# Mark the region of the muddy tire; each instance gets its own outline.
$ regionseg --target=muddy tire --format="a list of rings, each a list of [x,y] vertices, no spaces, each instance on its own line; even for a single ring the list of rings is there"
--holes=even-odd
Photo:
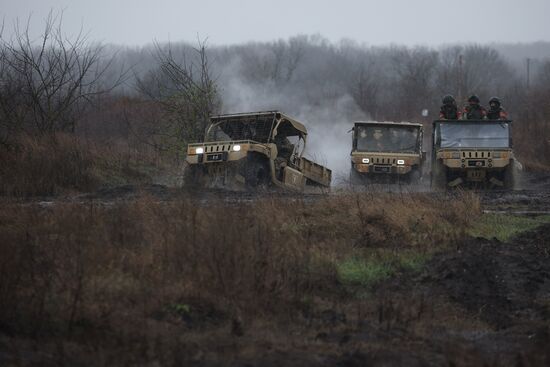
[[[437,161],[432,165],[431,180],[431,186],[432,190],[441,191],[446,190],[447,186],[447,181],[446,168],[441,162]]]
[[[357,170],[352,166],[350,169],[349,181],[350,185],[354,186],[361,185],[365,185],[366,183],[366,177],[357,172]]]
[[[201,185],[203,177],[203,170],[201,166],[197,165],[192,165],[185,163],[183,171],[183,187],[187,189],[197,189]]]
[[[515,160],[511,160],[507,167],[505,168],[504,175],[503,180],[504,178],[504,188],[507,190],[513,190],[516,188],[517,170]]]
[[[247,161],[244,174],[245,178],[245,183],[248,188],[253,188],[264,187],[268,185],[270,181],[271,174],[269,165],[267,159],[258,155],[250,154]]]
[[[409,174],[409,183],[413,185],[417,185],[421,183],[422,178],[422,174],[421,167],[416,167],[418,168],[413,168],[412,170]]]

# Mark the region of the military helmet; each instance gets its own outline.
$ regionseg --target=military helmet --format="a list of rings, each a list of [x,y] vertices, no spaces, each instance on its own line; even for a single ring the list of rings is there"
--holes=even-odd
[[[499,98],[497,97],[492,97],[489,101],[489,105],[495,104],[499,106],[500,106],[501,103]]]
[[[473,95],[469,97],[468,100],[469,103],[480,103],[480,100],[478,96],[477,95]]]
[[[450,105],[455,103],[455,99],[454,98],[452,95],[445,95],[442,100],[442,103],[445,105]]]

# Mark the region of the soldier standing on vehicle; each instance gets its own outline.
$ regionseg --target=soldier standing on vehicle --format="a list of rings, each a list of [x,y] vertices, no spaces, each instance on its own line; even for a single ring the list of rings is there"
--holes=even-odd
[[[463,119],[472,120],[481,120],[487,118],[487,111],[484,107],[480,105],[480,100],[477,95],[473,95],[468,98],[468,105],[464,109],[462,116]]]
[[[443,104],[440,109],[440,114],[439,119],[454,120],[460,119],[462,113],[458,110],[456,102],[452,95],[447,95],[443,97],[442,103]]]
[[[489,101],[489,108],[487,114],[487,118],[491,120],[505,120],[509,117],[507,113],[501,105],[500,99],[497,97],[492,97]]]

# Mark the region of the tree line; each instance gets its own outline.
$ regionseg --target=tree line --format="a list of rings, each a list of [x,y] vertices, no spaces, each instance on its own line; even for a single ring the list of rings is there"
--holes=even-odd
[[[68,38],[64,33],[60,16],[51,15],[46,19],[41,37],[31,38],[28,25],[16,24],[11,38],[0,30],[0,145],[8,148],[19,134],[45,135],[60,132],[86,135],[92,138],[134,138],[163,150],[178,151],[186,142],[201,140],[210,114],[265,109],[279,109],[298,116],[305,106],[331,108],[346,95],[352,102],[341,114],[339,123],[358,117],[376,120],[425,121],[436,118],[441,96],[452,93],[462,104],[470,94],[477,94],[485,103],[492,96],[500,97],[513,119],[525,127],[516,137],[531,140],[532,150],[548,157],[550,143],[540,136],[550,136],[547,117],[550,111],[550,60],[540,59],[528,78],[493,46],[472,44],[435,47],[367,46],[348,40],[332,43],[320,36],[299,36],[271,42],[257,42],[228,46],[210,45],[208,40],[199,39],[196,43],[153,44],[138,48],[103,45],[89,41],[84,32]],[[423,109],[430,111],[426,119],[420,114]],[[538,135],[535,141],[526,134]]]

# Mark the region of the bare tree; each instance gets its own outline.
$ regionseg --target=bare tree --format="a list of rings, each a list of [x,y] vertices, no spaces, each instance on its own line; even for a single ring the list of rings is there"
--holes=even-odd
[[[181,61],[177,60],[169,43],[166,47],[156,44],[156,55],[159,66],[157,70],[149,72],[144,78],[138,78],[138,90],[147,97],[162,104],[165,113],[165,118],[162,124],[156,126],[153,135],[161,139],[156,141],[157,146],[174,147],[178,150],[182,148],[184,143],[204,140],[209,118],[219,107],[220,101],[218,96],[216,82],[212,77],[207,52],[206,42],[198,40],[198,47],[193,49],[194,53],[191,57],[183,52]]]
[[[418,117],[422,108],[431,105],[434,86],[433,82],[438,60],[436,52],[426,48],[418,47],[413,49],[404,48],[395,50],[392,56],[392,64],[396,81],[397,88],[394,105],[397,107],[394,118],[403,119]]]
[[[440,62],[437,75],[437,88],[440,94],[451,93],[458,95],[461,94],[464,99],[470,94],[477,94],[486,99],[493,95],[506,96],[507,91],[514,80],[513,74],[508,66],[497,51],[487,46],[473,45],[466,46],[454,46],[441,51]],[[465,101],[457,101],[461,103]]]
[[[357,73],[357,79],[352,88],[352,94],[357,104],[364,112],[369,114],[374,119],[378,119],[378,97],[381,81],[380,75],[377,73],[376,66],[373,60],[369,60],[361,63],[359,66]]]
[[[0,129],[2,133],[2,139],[5,143],[11,134],[24,131],[29,133],[42,135],[59,131],[74,132],[79,118],[95,97],[108,91],[122,81],[123,73],[107,87],[101,85],[101,78],[110,66],[110,62],[102,62],[102,46],[98,44],[91,44],[81,30],[74,38],[67,38],[62,30],[62,16],[50,13],[45,22],[44,29],[37,41],[32,39],[29,31],[30,17],[23,29],[17,21],[14,27],[14,34],[9,40],[0,34],[0,76],[2,80],[0,87]]]

